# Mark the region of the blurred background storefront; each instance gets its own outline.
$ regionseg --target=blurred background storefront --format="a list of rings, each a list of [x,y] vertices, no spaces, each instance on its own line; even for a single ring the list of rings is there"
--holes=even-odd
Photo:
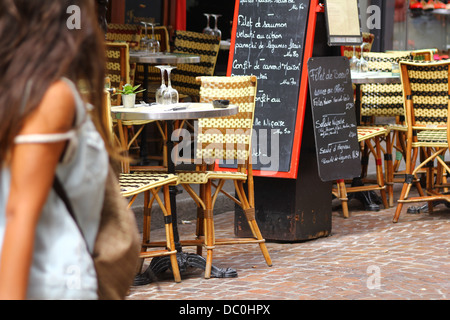
[[[447,34],[450,3],[447,7],[448,0],[441,1],[433,0],[359,0],[361,20],[361,28],[363,32],[369,32],[375,34],[375,39],[372,50],[379,52],[389,50],[410,50],[428,48],[434,48],[445,54],[448,49],[448,38]],[[231,29],[235,6],[235,0],[222,0],[218,1],[206,0],[109,0],[108,21],[114,23],[138,23],[143,20],[154,22],[167,26],[170,32],[179,29],[201,32],[206,25],[206,18],[203,13],[221,14],[217,24],[222,33],[222,39],[226,40],[231,38]],[[417,3],[422,4],[422,8],[414,9]]]

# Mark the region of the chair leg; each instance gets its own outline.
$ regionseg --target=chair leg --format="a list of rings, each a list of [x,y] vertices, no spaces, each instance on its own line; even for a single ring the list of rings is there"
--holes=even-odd
[[[391,135],[389,133],[386,139],[386,143],[385,166],[385,179],[388,190],[388,195],[389,207],[393,207],[394,203],[394,194],[393,190],[394,184],[394,175],[392,154],[393,150],[393,140],[391,140]],[[393,139],[396,136],[395,133],[392,135]]]
[[[212,205],[211,192],[212,184],[210,180],[206,183],[204,192],[205,200],[205,205],[206,209],[204,211],[204,229],[205,237],[204,241],[206,250],[207,251],[206,255],[205,278],[208,279],[211,277],[211,272],[213,256],[214,244],[215,235],[214,234],[214,229],[213,212]]]
[[[147,248],[146,243],[147,245],[150,241],[151,217],[151,215],[150,192],[146,191],[145,193],[144,191],[144,197],[143,218],[143,234],[142,239],[141,252],[146,252]],[[141,273],[144,262],[145,259],[141,257],[139,265],[137,269],[137,273]]]
[[[341,202],[342,209],[344,218],[348,218],[349,217],[348,204],[348,198],[346,189],[345,180],[341,179],[337,181],[338,197]]]
[[[396,223],[398,222],[403,206],[403,200],[407,199],[409,192],[411,187],[414,182],[414,177],[412,174],[413,170],[413,162],[415,165],[417,158],[418,150],[416,149],[413,150],[413,154],[411,156],[411,148],[409,145],[406,150],[405,158],[406,166],[406,170],[405,179],[400,196],[397,202],[397,206],[394,215],[393,222]],[[420,193],[422,193],[422,189],[420,188],[420,184],[417,182],[414,184],[419,186]]]
[[[366,147],[371,150],[372,153],[375,158],[376,164],[376,175],[377,183],[379,187],[383,187],[380,189],[380,193],[384,207],[387,208],[389,207],[387,200],[387,198],[384,180],[383,173],[381,154],[381,149],[379,136],[374,138],[375,142],[375,149],[372,145],[368,139],[365,143]]]
[[[411,186],[411,183],[408,182],[408,177],[406,177],[402,189],[400,196],[398,200],[396,209],[393,220],[394,223],[397,223],[399,219],[403,207],[403,203],[402,202],[400,202],[407,198],[407,196]]]
[[[237,189],[239,189],[238,195],[240,199],[242,208],[243,209],[253,235],[259,242],[260,249],[263,255],[268,266],[272,266],[272,262],[263,237],[257,224],[255,216],[255,208],[250,206],[245,193],[243,185],[243,181],[235,181],[235,185]],[[253,192],[250,189],[249,192]]]

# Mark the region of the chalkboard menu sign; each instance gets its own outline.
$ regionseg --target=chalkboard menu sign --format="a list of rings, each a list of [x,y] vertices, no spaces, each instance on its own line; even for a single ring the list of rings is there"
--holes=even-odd
[[[253,168],[255,175],[276,175],[283,172],[293,172],[295,176],[298,168],[293,168],[293,152],[294,140],[301,136],[298,127],[299,93],[303,65],[305,38],[307,28],[309,8],[309,0],[237,0],[233,30],[233,36],[229,62],[228,75],[255,75],[258,79],[258,86],[254,119],[253,156]]]
[[[359,146],[357,135],[357,127],[352,85],[350,74],[349,60],[344,57],[319,57],[308,59],[308,72],[311,104],[313,119],[319,175],[322,181],[331,181],[341,179],[349,179],[359,176],[361,168]]]

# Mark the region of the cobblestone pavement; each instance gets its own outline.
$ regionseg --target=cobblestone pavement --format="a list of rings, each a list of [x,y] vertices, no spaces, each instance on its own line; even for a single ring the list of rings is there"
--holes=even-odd
[[[345,220],[337,210],[332,212],[332,232],[330,236],[300,243],[266,243],[273,262],[272,268],[267,266],[257,245],[244,245],[222,246],[216,248],[213,264],[219,267],[231,267],[237,269],[238,278],[204,279],[201,270],[189,270],[182,276],[182,283],[175,283],[168,272],[162,276],[157,283],[131,288],[128,300],[393,300],[445,300],[450,298],[450,235],[450,210],[444,205],[437,206],[434,213],[408,214],[405,208],[397,224],[391,223],[395,207],[375,212],[365,212],[357,199],[350,203],[351,217]],[[217,236],[233,236],[234,212],[228,212],[215,216]],[[179,227],[181,238],[193,236],[195,228],[194,224],[184,224]],[[152,234],[162,236],[162,230],[156,230]],[[194,250],[186,247],[185,251]]]

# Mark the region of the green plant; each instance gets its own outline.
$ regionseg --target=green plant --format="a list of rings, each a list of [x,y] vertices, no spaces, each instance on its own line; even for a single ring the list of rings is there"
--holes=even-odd
[[[145,89],[144,89],[137,91],[136,90],[141,86],[139,85],[133,87],[131,84],[125,84],[122,89],[123,90],[118,89],[116,94],[128,95],[135,94],[145,91]]]

